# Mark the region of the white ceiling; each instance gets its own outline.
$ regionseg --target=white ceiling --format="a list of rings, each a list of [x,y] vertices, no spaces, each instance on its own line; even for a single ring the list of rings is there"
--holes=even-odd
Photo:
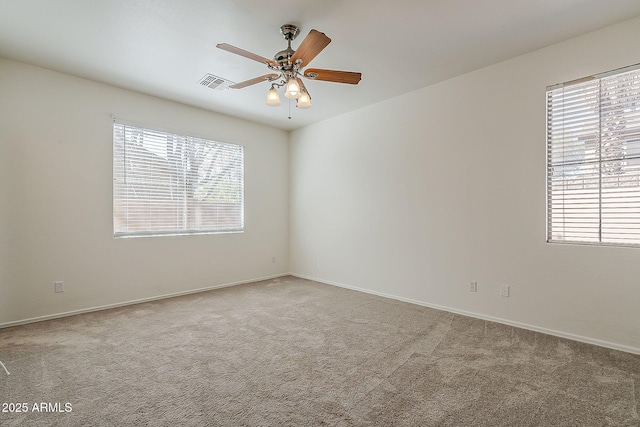
[[[640,1],[632,0],[227,0],[0,0],[0,56],[203,108],[269,124],[284,129],[293,129],[392,97],[640,15]],[[265,82],[243,89],[218,91],[197,84],[207,72],[238,82],[268,73],[265,65],[216,48],[216,44],[225,42],[269,58],[287,46],[278,29],[287,22],[301,26],[300,36],[293,42],[294,50],[312,28],[327,34],[333,41],[311,63],[310,67],[362,72],[363,78],[358,86],[316,81],[305,81],[312,96],[313,108],[299,111],[292,104],[290,121],[286,97],[281,107],[266,107],[265,99],[269,84]]]

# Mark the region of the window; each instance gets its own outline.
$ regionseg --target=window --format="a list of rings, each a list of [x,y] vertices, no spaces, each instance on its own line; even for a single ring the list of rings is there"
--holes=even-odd
[[[113,205],[114,236],[119,237],[133,236],[202,233],[238,232],[243,230],[243,146],[178,135],[114,122],[113,133],[113,172],[114,176]]]
[[[547,88],[547,242],[561,242],[628,245],[640,245],[640,65],[631,67]]]

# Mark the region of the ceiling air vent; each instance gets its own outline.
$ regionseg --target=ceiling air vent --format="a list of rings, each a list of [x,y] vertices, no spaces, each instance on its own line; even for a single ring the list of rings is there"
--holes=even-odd
[[[206,74],[198,83],[202,85],[208,87],[212,89],[216,89],[221,91],[229,88],[229,86],[235,83],[231,81],[221,77],[210,74]]]

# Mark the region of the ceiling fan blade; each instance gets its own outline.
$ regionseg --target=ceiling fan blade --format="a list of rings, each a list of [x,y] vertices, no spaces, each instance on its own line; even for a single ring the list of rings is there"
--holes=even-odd
[[[274,66],[278,66],[278,63],[272,60],[267,58],[250,52],[228,44],[226,43],[221,43],[216,45],[216,47],[229,52],[260,62],[265,64]]]
[[[301,67],[307,66],[332,40],[324,34],[314,29],[312,29],[291,57],[291,62],[295,64],[298,59],[302,60]]]
[[[308,94],[309,94],[308,91],[301,78],[296,78],[297,81],[302,91],[307,93]]]
[[[239,89],[255,84],[265,81],[270,81],[275,79],[279,77],[279,74],[274,73],[270,73],[265,75],[248,80],[242,82],[236,83],[228,87],[235,89]]]
[[[319,69],[308,69],[304,71],[304,76],[312,80],[328,81],[333,82],[351,84],[358,84],[361,79],[361,73],[357,72],[342,71]]]

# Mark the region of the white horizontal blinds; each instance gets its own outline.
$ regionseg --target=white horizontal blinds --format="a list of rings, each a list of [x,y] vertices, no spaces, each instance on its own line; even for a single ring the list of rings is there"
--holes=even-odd
[[[548,242],[581,242],[585,243],[640,244],[640,70],[634,69],[547,90],[547,140]]]
[[[243,146],[224,143],[137,127],[115,122],[114,127],[114,232],[116,236],[155,234],[181,234],[185,233],[241,231],[243,227]]]
[[[640,69],[601,79],[601,141],[603,157],[602,178],[602,242],[640,244]]]
[[[597,80],[556,89],[547,93],[548,189],[548,241],[572,241],[599,242],[599,170],[598,147],[599,123],[598,100],[599,86]]]

